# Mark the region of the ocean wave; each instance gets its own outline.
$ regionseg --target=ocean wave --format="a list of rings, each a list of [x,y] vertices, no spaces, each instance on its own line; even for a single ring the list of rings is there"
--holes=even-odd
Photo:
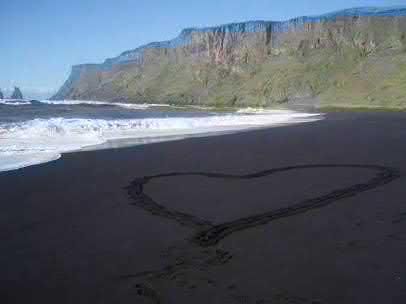
[[[131,103],[111,102],[103,101],[81,100],[26,100],[0,99],[0,104],[11,105],[15,106],[24,105],[40,104],[47,105],[90,105],[115,106],[127,109],[142,110],[149,109],[154,107],[156,108],[163,107],[167,108],[168,107],[176,109],[188,109],[192,110],[215,111],[216,107],[211,106],[195,105],[177,105],[163,104],[145,103],[139,104]],[[258,107],[258,108],[251,107],[241,108],[243,109],[233,110],[230,107],[230,111],[235,111],[236,113],[245,114],[263,114],[267,113],[274,114],[293,113],[292,111],[286,110],[278,110]]]
[[[245,107],[247,108],[242,108],[237,110],[236,112],[242,114],[277,114],[275,115],[284,114],[291,114],[295,113],[295,112],[291,110],[279,109],[281,110],[261,107]]]
[[[35,119],[23,122],[0,124],[0,171],[10,170],[57,159],[63,153],[77,151],[90,146],[99,146],[113,140],[132,139],[140,139],[135,143],[144,143],[183,138],[200,134],[208,135],[226,131],[235,131],[255,127],[297,123],[312,121],[320,119],[320,115],[314,114],[286,112],[275,112],[263,114],[230,114],[213,116],[131,119],[108,120],[100,119],[83,119],[65,118]]]
[[[168,104],[152,104],[142,103],[144,104],[124,103],[110,102],[100,101],[78,100],[41,100],[40,102],[44,104],[55,105],[105,105],[116,106],[129,109],[147,109],[153,107],[170,107],[170,105]]]
[[[33,104],[29,101],[18,100],[10,99],[0,99],[0,106],[1,104],[5,105],[18,106],[25,105],[29,105]]]
[[[139,110],[148,109],[152,107],[172,107],[168,104],[153,104],[145,103],[141,104],[129,103],[109,102],[101,101],[77,100],[26,100],[4,99],[0,99],[0,104],[16,106],[37,104],[38,103],[46,105],[105,105],[121,107],[123,108]]]

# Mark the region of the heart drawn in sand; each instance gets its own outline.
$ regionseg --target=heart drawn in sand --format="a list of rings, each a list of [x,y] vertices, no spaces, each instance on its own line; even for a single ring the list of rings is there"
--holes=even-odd
[[[126,189],[134,205],[145,210],[153,215],[162,217],[176,221],[180,224],[194,229],[194,233],[191,238],[191,241],[202,247],[214,246],[220,241],[233,233],[268,223],[275,220],[307,212],[314,209],[324,207],[334,202],[357,195],[361,193],[387,184],[400,177],[399,171],[393,168],[375,165],[341,164],[314,164],[312,165],[303,165],[275,168],[244,175],[236,175],[220,173],[200,172],[174,172],[142,177],[134,179]],[[248,216],[218,224],[214,224],[208,221],[191,214],[168,208],[154,201],[144,190],[144,186],[153,180],[164,178],[182,176],[200,176],[210,178],[221,179],[245,180],[262,178],[284,172],[297,170],[323,169],[321,168],[334,169],[342,168],[347,169],[364,169],[376,172],[374,177],[364,182],[334,190],[316,197],[306,199],[294,203],[289,206],[254,215]]]

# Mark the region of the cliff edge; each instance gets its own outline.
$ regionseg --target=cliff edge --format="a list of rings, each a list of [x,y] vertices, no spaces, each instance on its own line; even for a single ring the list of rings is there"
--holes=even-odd
[[[304,16],[285,21],[251,21],[204,28],[189,28],[182,31],[179,36],[172,40],[151,43],[123,53],[116,57],[107,59],[102,64],[85,64],[73,66],[69,78],[52,99],[91,99],[113,101],[216,105],[263,106],[287,102],[297,98],[318,96],[326,104],[344,104],[406,106],[406,97],[401,94],[403,88],[402,80],[406,72],[406,7],[377,8],[371,7],[349,9],[317,16]],[[381,94],[380,87],[384,87],[387,94]]]

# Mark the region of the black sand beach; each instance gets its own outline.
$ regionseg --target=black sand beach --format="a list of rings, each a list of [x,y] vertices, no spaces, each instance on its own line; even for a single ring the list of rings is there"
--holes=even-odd
[[[119,149],[66,154],[58,161],[11,172],[0,173],[1,210],[0,217],[0,303],[205,303],[406,303],[406,122],[406,113],[331,113],[323,121],[203,138],[198,138]]]

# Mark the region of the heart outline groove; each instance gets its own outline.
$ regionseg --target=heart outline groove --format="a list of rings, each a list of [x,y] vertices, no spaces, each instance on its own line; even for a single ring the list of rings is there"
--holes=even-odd
[[[224,238],[236,232],[267,224],[272,221],[304,213],[327,206],[337,201],[342,200],[379,187],[387,184],[399,178],[401,173],[395,168],[376,165],[344,164],[314,164],[310,165],[301,165],[273,168],[253,173],[240,175],[208,172],[172,172],[136,178],[126,187],[129,197],[133,200],[132,204],[144,210],[154,216],[158,216],[176,221],[181,225],[192,228],[196,231],[189,240],[201,247],[209,247],[217,245]],[[296,170],[317,169],[327,169],[339,168],[356,169],[365,169],[377,172],[375,176],[365,182],[333,190],[325,194],[298,202],[282,208],[259,214],[248,216],[214,225],[214,224],[197,216],[166,207],[156,202],[148,195],[144,191],[144,186],[149,182],[155,179],[168,177],[191,176],[199,176],[211,178],[243,180],[265,177],[279,173]]]

